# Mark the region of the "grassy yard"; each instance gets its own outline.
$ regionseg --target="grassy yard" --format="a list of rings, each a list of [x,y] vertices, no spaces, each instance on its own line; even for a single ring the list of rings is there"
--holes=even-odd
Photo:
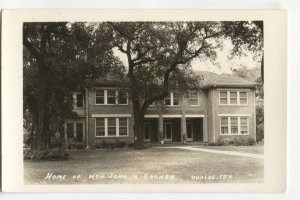
[[[196,146],[194,147],[201,148],[210,149],[226,151],[234,151],[244,153],[260,154],[264,154],[264,146],[260,144],[259,145],[249,146],[206,146],[202,145],[200,146]]]
[[[179,149],[167,148],[150,148],[146,150],[138,151],[127,149],[103,150],[78,150],[70,151],[70,159],[67,161],[48,161],[38,162],[24,161],[24,178],[26,184],[109,184],[116,183],[120,184],[125,183],[131,184],[148,183],[152,184],[159,183],[173,184],[182,183],[221,183],[228,182],[232,183],[247,182],[263,182],[263,160],[259,159],[217,154]],[[44,180],[48,173],[55,175],[67,175],[61,180]],[[75,175],[81,175],[78,179],[72,177]]]

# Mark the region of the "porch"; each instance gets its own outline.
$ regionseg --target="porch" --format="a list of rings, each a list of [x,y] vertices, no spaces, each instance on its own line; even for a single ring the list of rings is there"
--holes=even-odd
[[[165,143],[183,143],[183,141],[191,143],[197,142],[195,143],[208,142],[205,136],[204,127],[205,127],[204,122],[204,115],[146,115],[143,123],[144,141],[151,143],[158,143],[162,141]]]

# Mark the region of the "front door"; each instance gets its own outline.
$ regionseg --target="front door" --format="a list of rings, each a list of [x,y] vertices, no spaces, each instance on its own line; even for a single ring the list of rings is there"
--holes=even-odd
[[[193,141],[193,125],[191,120],[188,120],[186,125],[187,131],[187,141]]]
[[[167,141],[172,141],[172,123],[170,122],[164,122],[164,128],[163,126],[164,131],[163,129],[164,135],[164,140]]]

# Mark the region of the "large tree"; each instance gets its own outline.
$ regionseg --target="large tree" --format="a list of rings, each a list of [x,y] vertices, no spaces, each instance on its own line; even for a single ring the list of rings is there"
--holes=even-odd
[[[96,34],[94,24],[58,22],[60,23],[24,23],[23,27],[24,63],[24,120],[28,120],[24,124],[31,129],[31,147],[34,149],[47,149],[50,145],[50,136],[51,132],[50,127],[57,124],[66,117],[73,115],[73,104],[72,91],[81,90],[86,86],[87,80],[92,80],[105,75],[113,68],[121,69],[121,63],[113,55],[112,48],[108,39],[110,34],[107,31],[107,27],[99,25],[97,29],[102,34]]]
[[[260,43],[260,37],[257,33],[255,24],[248,22],[231,22],[233,23],[222,22],[127,22],[111,23],[109,24],[112,29],[112,35],[113,45],[126,55],[128,68],[127,74],[130,84],[130,92],[133,106],[134,122],[135,149],[139,149],[143,148],[143,137],[142,124],[147,107],[154,102],[162,100],[167,96],[172,85],[181,86],[185,83],[188,78],[192,79],[193,75],[190,69],[192,60],[197,57],[201,59],[215,59],[216,55],[215,49],[220,48],[223,38],[231,38],[236,49],[233,49],[233,53],[240,52],[243,46],[253,47]]]

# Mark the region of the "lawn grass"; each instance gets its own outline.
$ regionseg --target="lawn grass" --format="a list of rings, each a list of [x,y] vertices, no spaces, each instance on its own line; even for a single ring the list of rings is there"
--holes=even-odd
[[[100,150],[79,150],[69,151],[71,158],[67,161],[46,161],[40,162],[24,161],[24,179],[26,184],[125,184],[142,184],[146,183],[151,184],[164,183],[168,184],[189,183],[221,183],[228,182],[233,183],[250,182],[263,182],[263,160],[250,158],[193,151],[180,149],[166,148],[152,148],[144,150],[138,151],[130,149]],[[45,180],[47,173],[52,173],[56,175],[66,175],[65,180]],[[165,179],[161,180],[155,178],[149,179],[150,175],[164,175]],[[95,179],[89,178],[90,175],[98,176],[104,175],[104,178]],[[73,179],[72,175],[80,175],[80,179]],[[116,177],[110,178],[110,175],[125,175],[117,178]],[[192,180],[192,177],[197,178],[199,180]],[[229,178],[223,175],[229,175]],[[209,175],[211,179],[208,179]]]
[[[234,151],[244,153],[260,154],[264,154],[264,146],[260,144],[259,145],[249,146],[207,146],[203,145],[199,146],[195,146],[198,148],[212,149],[217,150],[230,151]]]

